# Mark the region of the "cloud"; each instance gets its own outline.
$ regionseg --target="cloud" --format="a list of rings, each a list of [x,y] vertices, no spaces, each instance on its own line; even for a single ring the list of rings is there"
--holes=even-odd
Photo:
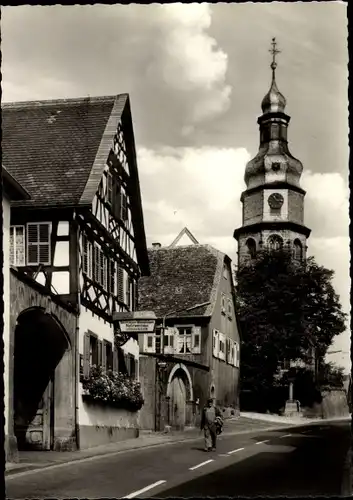
[[[305,199],[305,222],[308,227],[312,228],[312,236],[316,238],[322,237],[327,238],[332,238],[342,236],[348,236],[349,220],[349,203],[348,198],[349,192],[347,183],[343,176],[337,172],[325,173],[314,173],[307,169],[303,174],[301,184],[307,192]]]
[[[24,6],[14,8],[5,7],[2,14],[3,100],[36,99],[39,95],[43,99],[114,94],[128,91],[131,96],[134,115],[138,124],[137,128],[138,144],[171,144],[190,136],[194,130],[194,125],[224,113],[230,105],[231,86],[226,82],[228,56],[210,35],[209,30],[212,24],[212,10],[209,4],[194,4],[184,5],[179,3],[168,5],[113,5],[32,7]]]

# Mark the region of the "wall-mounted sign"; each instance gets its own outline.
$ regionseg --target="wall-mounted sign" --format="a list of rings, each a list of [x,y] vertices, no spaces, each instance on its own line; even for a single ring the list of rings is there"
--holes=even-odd
[[[155,325],[155,320],[144,320],[141,319],[137,320],[119,320],[119,325],[121,333],[153,333]]]
[[[132,312],[115,312],[113,315],[113,321],[136,320],[156,320],[157,318],[154,312],[152,311],[134,311]]]

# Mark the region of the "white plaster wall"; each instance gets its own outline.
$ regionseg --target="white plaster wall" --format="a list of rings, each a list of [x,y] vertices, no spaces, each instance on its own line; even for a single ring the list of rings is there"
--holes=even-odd
[[[263,200],[264,204],[263,209],[263,221],[280,220],[288,220],[288,190],[284,189],[264,189],[264,196]],[[271,214],[271,210],[268,203],[268,199],[272,193],[278,193],[282,195],[284,199],[284,203],[283,204],[279,215],[275,215]]]
[[[3,264],[4,304],[4,331],[3,335],[4,345],[4,396],[5,418],[5,435],[8,435],[8,409],[9,387],[9,360],[10,338],[10,326],[9,322],[10,318],[10,236],[9,232],[10,224],[10,201],[6,198],[4,192],[2,205],[3,211]]]
[[[104,407],[99,404],[96,405],[84,403],[82,399],[82,384],[79,382],[79,425],[100,425],[124,427],[135,427],[134,419],[137,418],[137,414],[114,408],[108,406]],[[89,330],[96,334],[100,340],[107,340],[114,344],[114,333],[113,326],[99,317],[83,307],[81,307],[81,312],[79,318],[79,353],[83,354],[84,333]],[[136,340],[131,339],[122,347],[125,352],[133,354],[138,361],[139,356],[139,346]]]
[[[57,236],[68,236],[69,234],[69,223],[66,221],[60,221],[58,224]]]
[[[67,241],[58,241],[55,246],[55,250],[54,261],[53,265],[56,266],[69,266],[69,242]]]

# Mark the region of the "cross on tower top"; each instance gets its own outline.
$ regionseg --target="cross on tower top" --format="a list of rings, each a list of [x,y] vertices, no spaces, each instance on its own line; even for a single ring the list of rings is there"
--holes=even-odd
[[[281,51],[276,48],[277,44],[275,36],[273,39],[272,37],[272,43],[271,41],[272,48],[268,50],[272,55],[273,57],[271,65],[272,70],[276,70],[275,69],[277,66],[276,59],[276,55],[281,52]]]

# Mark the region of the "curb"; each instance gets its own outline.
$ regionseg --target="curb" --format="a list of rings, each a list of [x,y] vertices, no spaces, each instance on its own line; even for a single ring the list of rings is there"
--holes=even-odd
[[[204,438],[200,436],[192,436],[179,439],[176,435],[176,439],[168,439],[155,443],[140,444],[126,449],[107,452],[98,453],[94,455],[83,457],[78,456],[68,460],[56,463],[52,463],[29,465],[24,465],[5,471],[5,478],[10,479],[16,477],[20,477],[23,475],[28,475],[32,473],[36,473],[41,470],[46,469],[51,469],[64,467],[76,462],[80,463],[97,460],[103,458],[137,450],[151,448],[161,446],[177,444],[190,441],[197,441]],[[234,431],[222,433],[222,437],[263,432],[273,431],[283,429],[283,430],[307,425],[307,423],[297,424],[288,424],[283,423],[275,426],[258,429]]]

